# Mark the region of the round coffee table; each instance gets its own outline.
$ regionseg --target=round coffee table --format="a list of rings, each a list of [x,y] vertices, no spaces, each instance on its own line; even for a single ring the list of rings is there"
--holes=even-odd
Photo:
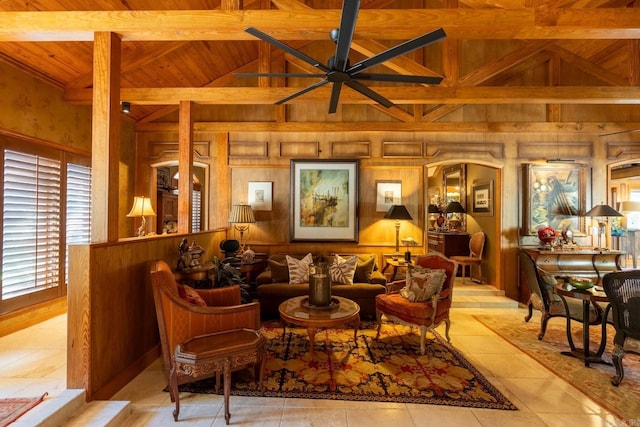
[[[360,320],[359,312],[360,308],[358,304],[353,301],[346,298],[334,296],[331,298],[332,304],[327,308],[314,308],[308,304],[308,296],[299,296],[287,300],[280,304],[279,311],[283,324],[283,336],[286,331],[286,323],[303,327],[307,329],[309,339],[310,353],[313,358],[314,351],[314,341],[315,335],[319,328],[331,328],[338,327],[353,323],[354,327],[354,339],[356,347],[357,345],[357,332],[359,328]]]

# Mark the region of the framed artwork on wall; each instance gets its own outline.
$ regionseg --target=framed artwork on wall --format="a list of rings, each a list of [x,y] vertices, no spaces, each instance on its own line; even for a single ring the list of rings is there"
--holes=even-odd
[[[523,164],[523,234],[537,236],[537,229],[547,226],[557,230],[565,230],[570,229],[577,235],[586,235],[584,215],[586,204],[586,166],[577,164],[546,165],[530,164]]]
[[[472,191],[471,189],[472,197],[470,214],[478,216],[494,216],[493,180],[483,181],[485,180],[474,180],[472,184]]]
[[[392,205],[398,205],[402,204],[402,181],[376,181],[376,189],[377,193],[376,198],[376,212],[387,212]]]
[[[272,211],[272,182],[248,182],[248,203],[254,211]]]
[[[291,176],[290,241],[339,241],[358,242],[358,218],[357,213],[358,193],[358,170],[359,164],[357,160],[336,161],[332,160],[291,160],[290,172]]]

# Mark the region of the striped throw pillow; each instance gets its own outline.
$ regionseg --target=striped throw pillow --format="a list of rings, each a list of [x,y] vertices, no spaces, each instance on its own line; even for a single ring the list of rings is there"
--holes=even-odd
[[[309,283],[309,267],[313,262],[313,258],[311,252],[306,255],[302,259],[298,259],[287,255],[286,259],[289,271],[289,283],[294,284]]]

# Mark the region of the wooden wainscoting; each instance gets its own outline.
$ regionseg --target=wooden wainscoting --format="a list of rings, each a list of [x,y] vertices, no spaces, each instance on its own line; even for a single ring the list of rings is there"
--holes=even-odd
[[[217,230],[186,235],[174,235],[122,240],[118,242],[70,246],[68,306],[67,388],[85,388],[87,400],[108,399],[131,380],[160,355],[158,331],[149,271],[152,262],[159,258],[174,266],[178,258],[178,245],[185,236],[190,244],[193,240],[205,249],[204,259],[208,260],[219,254],[219,242],[226,238],[226,229]]]

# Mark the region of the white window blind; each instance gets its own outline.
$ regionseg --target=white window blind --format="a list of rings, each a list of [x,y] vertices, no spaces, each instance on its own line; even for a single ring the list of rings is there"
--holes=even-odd
[[[202,207],[201,196],[201,191],[195,189],[192,194],[193,194],[192,199],[192,232],[201,231],[201,211]]]
[[[61,166],[60,161],[29,154],[5,150],[4,155],[3,241],[2,262],[2,300],[59,285],[60,229],[60,180]]]
[[[71,244],[85,244],[90,242],[91,234],[91,219],[90,215],[91,211],[91,168],[86,166],[69,163],[67,164],[66,223],[66,242],[67,246],[66,251],[66,281],[68,284],[68,267],[69,263],[68,252],[68,246]]]

